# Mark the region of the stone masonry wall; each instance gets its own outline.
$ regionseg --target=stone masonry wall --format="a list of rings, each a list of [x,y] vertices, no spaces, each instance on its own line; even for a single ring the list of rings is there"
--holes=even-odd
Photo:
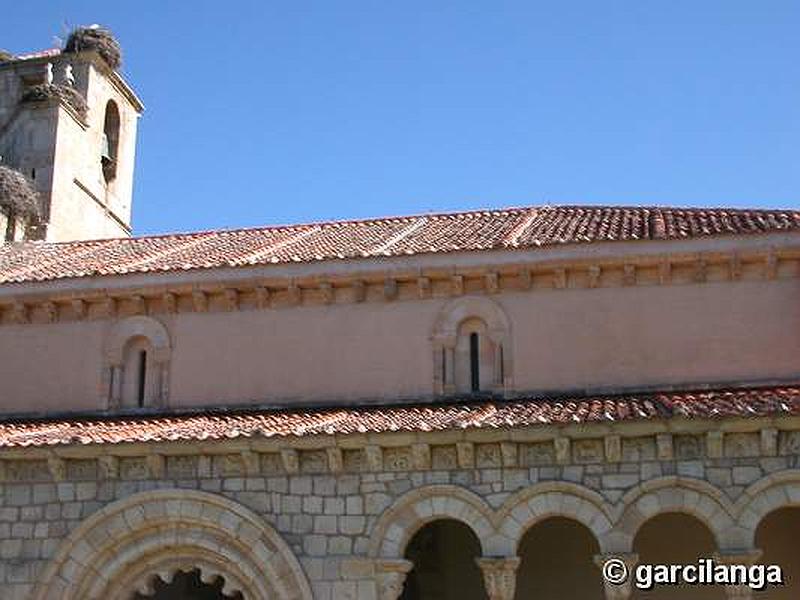
[[[665,433],[621,437],[617,435],[582,439],[562,437],[527,444],[508,441],[436,443],[436,438],[407,445],[255,452],[250,450],[211,455],[177,445],[168,449],[140,445],[138,454],[114,457],[0,459],[0,599],[28,600],[46,565],[70,531],[107,505],[137,493],[160,489],[191,489],[222,495],[252,510],[273,527],[297,556],[318,600],[377,597],[373,568],[364,560],[372,553],[377,520],[414,489],[423,498],[425,490],[453,486],[473,492],[485,502],[487,511],[497,511],[525,489],[583,489],[599,493],[597,504],[606,506],[619,528],[626,512],[651,488],[688,489],[686,482],[703,481],[699,494],[723,503],[733,515],[747,502],[747,495],[769,487],[771,478],[800,468],[800,432],[766,428],[756,431],[723,433],[716,431],[676,435]],[[722,527],[709,512],[709,528]],[[225,443],[214,446],[214,452],[225,452]],[[800,501],[783,495],[777,501]],[[185,453],[171,456],[167,450]]]

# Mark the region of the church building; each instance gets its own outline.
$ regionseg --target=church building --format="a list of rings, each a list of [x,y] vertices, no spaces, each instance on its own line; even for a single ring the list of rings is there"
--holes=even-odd
[[[796,600],[800,595],[800,211],[632,206],[539,206],[136,237],[130,227],[137,122],[144,105],[120,73],[120,46],[105,28],[77,28],[62,49],[0,58],[0,483],[0,600],[510,600],[743,599]],[[638,564],[696,564],[707,557],[719,565],[781,565],[785,582],[760,591],[743,584],[638,588],[632,577],[620,584],[603,580],[603,565],[616,558],[633,574]]]

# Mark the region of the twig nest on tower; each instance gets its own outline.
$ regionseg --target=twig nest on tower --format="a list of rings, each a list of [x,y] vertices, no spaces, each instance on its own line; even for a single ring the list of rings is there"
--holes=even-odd
[[[21,103],[37,102],[55,98],[59,99],[65,102],[77,112],[82,119],[86,118],[88,111],[88,105],[82,95],[75,89],[69,86],[54,84],[47,84],[45,83],[32,86],[25,90],[21,99]]]
[[[95,50],[113,70],[117,70],[121,66],[122,58],[121,46],[115,38],[110,30],[97,25],[93,25],[88,27],[79,27],[72,31],[68,38],[63,53],[77,53],[82,51],[91,50]]]
[[[33,182],[20,172],[0,164],[0,208],[12,211],[16,214],[24,217],[38,219],[40,214],[39,194]]]

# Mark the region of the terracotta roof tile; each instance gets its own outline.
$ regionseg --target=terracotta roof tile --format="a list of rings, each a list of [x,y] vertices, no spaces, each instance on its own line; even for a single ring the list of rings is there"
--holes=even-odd
[[[219,440],[243,437],[299,437],[315,435],[341,435],[395,431],[416,432],[484,428],[494,429],[535,427],[543,425],[681,418],[719,418],[800,415],[800,387],[772,387],[765,388],[566,398],[534,398],[509,401],[482,401],[393,406],[286,411],[269,410],[234,413],[214,413],[161,416],[50,420],[15,420],[0,422],[0,448],[78,444],[110,444],[136,442]]]
[[[8,283],[99,276],[212,268],[463,251],[527,248],[606,241],[673,240],[725,235],[741,235],[800,230],[800,211],[727,209],[568,206],[558,207],[548,206],[390,218],[151,236],[132,238],[55,243],[33,242],[0,245],[0,283]]]

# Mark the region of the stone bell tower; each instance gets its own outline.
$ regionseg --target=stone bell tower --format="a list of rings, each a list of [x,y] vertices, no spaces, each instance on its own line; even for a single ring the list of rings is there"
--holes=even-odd
[[[19,56],[0,54],[0,164],[25,176],[38,192],[39,212],[5,236],[8,240],[33,239],[64,241],[129,236],[137,123],[144,105],[118,72],[121,59],[120,47],[109,31],[96,26],[73,30],[64,48]],[[20,218],[0,196],[0,217],[10,223]]]

